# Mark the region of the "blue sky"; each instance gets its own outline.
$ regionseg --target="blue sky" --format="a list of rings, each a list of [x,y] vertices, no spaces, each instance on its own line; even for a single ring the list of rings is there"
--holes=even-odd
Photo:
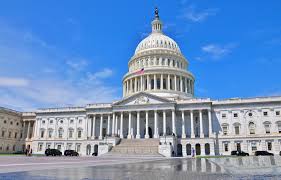
[[[37,108],[84,105],[88,103],[107,102],[120,99],[122,95],[122,77],[127,71],[127,64],[137,45],[151,30],[150,24],[153,18],[154,7],[158,6],[161,20],[164,24],[164,32],[178,43],[183,53],[190,63],[189,69],[196,77],[195,93],[197,97],[209,97],[213,99],[219,99],[235,97],[248,97],[281,95],[281,20],[281,1],[248,0],[226,1],[185,0],[179,1],[89,1],[50,0],[46,1],[10,1],[0,2],[0,106],[11,108],[22,111],[29,111]]]

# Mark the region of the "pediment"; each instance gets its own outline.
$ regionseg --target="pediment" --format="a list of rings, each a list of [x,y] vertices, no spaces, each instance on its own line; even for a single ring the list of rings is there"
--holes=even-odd
[[[137,105],[152,104],[156,104],[169,103],[174,102],[165,98],[154,95],[147,93],[141,92],[136,94],[135,94],[129,97],[127,97],[122,100],[115,103],[113,104],[116,105]]]

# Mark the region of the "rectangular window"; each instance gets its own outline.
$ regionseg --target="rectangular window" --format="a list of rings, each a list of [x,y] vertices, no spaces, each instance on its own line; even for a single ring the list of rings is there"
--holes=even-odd
[[[11,138],[11,133],[10,131],[8,137]]]
[[[272,142],[269,142],[267,143],[268,151],[270,151],[272,150]]]
[[[263,115],[266,116],[268,115],[268,112],[263,112]]]
[[[41,136],[39,137],[43,138],[44,136],[44,131],[42,129],[41,134]]]
[[[236,118],[239,116],[237,115],[239,114],[235,113],[232,115]]]
[[[280,116],[280,111],[276,111],[276,116]]]
[[[235,126],[235,134],[238,135],[239,135],[239,126]]]
[[[51,130],[49,130],[48,137],[51,138],[52,138],[52,135],[53,131]]]
[[[72,144],[68,144],[67,147],[68,150],[71,150]]]
[[[228,144],[226,142],[224,145],[224,151],[227,152],[228,152]]]
[[[77,147],[77,152],[80,152],[80,144],[78,144]]]
[[[227,135],[228,131],[227,133],[227,127],[225,126],[223,126],[223,135]]]
[[[278,127],[278,132],[281,133],[281,124],[279,122]]]
[[[61,145],[57,145],[57,149],[60,150],[61,150]]]
[[[270,134],[270,125],[269,124],[265,124],[265,130],[266,134]]]
[[[241,144],[239,143],[237,143],[237,151],[241,151]]]
[[[5,131],[2,131],[2,137],[6,136],[5,135]]]
[[[17,132],[15,132],[15,135],[14,137],[16,140],[17,136]]]
[[[252,143],[252,151],[256,151],[257,149],[256,143]]]
[[[78,138],[81,138],[82,132],[80,129],[78,132]]]
[[[43,144],[40,143],[38,146],[38,151],[42,151]]]
[[[72,138],[73,136],[73,131],[71,129],[69,132],[69,138]]]
[[[226,118],[226,114],[222,114],[222,118]]]

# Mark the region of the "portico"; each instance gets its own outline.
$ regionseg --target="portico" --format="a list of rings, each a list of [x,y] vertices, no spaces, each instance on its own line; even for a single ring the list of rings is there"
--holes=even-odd
[[[207,103],[199,105],[196,109],[187,106],[183,107],[170,100],[142,92],[135,95],[117,102],[110,107],[105,108],[103,112],[96,112],[88,114],[89,123],[88,128],[90,128],[91,136],[88,132],[88,138],[96,139],[94,138],[102,139],[106,136],[125,138],[130,139],[153,138],[158,138],[162,136],[172,135],[176,137],[184,139],[201,138],[207,138],[212,137],[212,121],[211,110]]]

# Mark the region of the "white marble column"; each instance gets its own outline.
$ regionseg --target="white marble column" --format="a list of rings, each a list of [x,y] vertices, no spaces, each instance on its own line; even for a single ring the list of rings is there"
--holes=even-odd
[[[115,127],[114,134],[118,135],[118,115],[115,115]]]
[[[102,133],[103,127],[103,114],[101,114],[100,117],[100,130],[99,139],[102,139],[103,137]]]
[[[148,111],[146,111],[146,125],[145,138],[149,138],[148,125],[149,121],[148,123],[149,120],[148,119],[148,114],[149,116]]]
[[[209,130],[209,137],[212,137],[212,119],[211,110],[208,110],[208,116]]]
[[[137,92],[137,78],[135,76],[134,81],[134,92]]]
[[[203,127],[203,123],[202,114],[202,110],[199,111],[200,127],[200,138],[204,138]]]
[[[110,135],[110,114],[108,114],[107,127],[107,135]]]
[[[191,123],[191,138],[195,138],[194,129],[194,123],[193,114],[193,110],[190,111]]]
[[[186,138],[186,134],[185,131],[186,133],[185,124],[185,115],[183,110],[182,113],[182,138]]]
[[[130,93],[134,92],[133,91],[132,87],[133,83],[133,79],[131,77],[130,82]]]
[[[123,112],[121,112],[120,121],[120,138],[124,138],[123,133]]]
[[[30,139],[30,121],[28,121],[27,135],[27,139]],[[41,135],[38,136],[41,137]],[[40,122],[41,124],[41,121]]]
[[[140,88],[141,86],[141,91],[145,91],[144,90],[143,86],[144,88],[143,80],[143,76],[141,76],[141,83],[139,84],[141,84]]]
[[[177,78],[175,74],[174,77],[174,90],[177,91]]]
[[[154,112],[154,138],[158,138],[159,137],[158,130],[158,115],[156,109]]]
[[[116,135],[115,134],[115,130],[114,129],[115,125],[115,121],[116,117],[115,119],[116,115],[114,111],[113,113],[112,124],[112,136]]]
[[[93,115],[92,124],[92,128],[91,126],[92,130],[92,134],[91,135],[92,139],[95,139],[95,126],[96,122],[95,124],[96,120],[96,115]]]
[[[184,77],[180,76],[180,91],[183,92],[184,92],[183,89],[183,78]]]
[[[163,110],[163,135],[166,135],[166,112],[167,111]]]
[[[175,110],[172,110],[172,131],[175,135],[177,138],[176,127],[176,116],[175,118],[176,114],[175,116]]]
[[[136,138],[139,139],[140,139],[140,113],[141,112],[137,111],[137,131]]]
[[[131,115],[132,117],[131,112],[129,112],[129,116],[128,127],[128,134],[127,139],[132,139],[131,130]]]
[[[92,119],[88,114],[87,117],[87,140],[90,136],[91,138],[92,127],[91,129],[92,125]],[[68,123],[69,125],[69,122]]]
[[[171,90],[170,87],[170,74],[168,74],[168,78],[167,82],[168,88],[166,89]]]

